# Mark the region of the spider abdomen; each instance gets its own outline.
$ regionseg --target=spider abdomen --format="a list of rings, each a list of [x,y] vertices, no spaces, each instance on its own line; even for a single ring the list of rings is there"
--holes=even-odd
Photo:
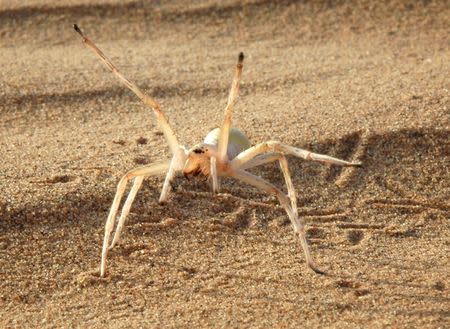
[[[227,151],[227,155],[229,160],[235,158],[238,154],[247,149],[251,146],[250,142],[246,136],[238,129],[232,127],[229,132],[229,137]],[[219,136],[220,132],[220,128],[215,128],[207,134],[203,143],[216,146],[218,145]]]

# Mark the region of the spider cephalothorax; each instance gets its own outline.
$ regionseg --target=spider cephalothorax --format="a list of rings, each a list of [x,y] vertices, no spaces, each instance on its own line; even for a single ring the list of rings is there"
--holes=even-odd
[[[150,165],[133,169],[124,175],[118,184],[117,191],[106,222],[100,269],[100,275],[104,277],[106,269],[106,260],[108,252],[119,240],[122,229],[135,197],[142,184],[144,177],[166,173],[165,179],[159,201],[167,202],[170,190],[170,184],[176,173],[181,171],[185,176],[201,174],[211,179],[213,192],[218,192],[220,188],[219,177],[227,176],[251,185],[270,194],[275,195],[286,212],[299,239],[304,252],[307,264],[317,273],[323,273],[314,263],[309,250],[303,220],[298,215],[296,193],[289,173],[287,161],[285,155],[291,155],[303,159],[344,166],[359,166],[360,162],[349,162],[325,155],[319,154],[273,141],[264,142],[251,147],[248,139],[237,129],[231,127],[231,119],[234,105],[238,95],[240,78],[243,66],[244,54],[239,54],[222,126],[211,131],[206,137],[203,143],[199,144],[188,150],[184,146],[180,145],[175,134],[157,103],[137,86],[122,75],[114,65],[96,46],[92,41],[85,37],[79,28],[74,24],[75,30],[80,34],[85,44],[90,47],[107,67],[130,89],[147,105],[152,108],[159,126],[163,133],[173,155],[172,160],[164,163]],[[247,169],[275,161],[279,163],[287,188],[287,194],[277,187],[260,177],[250,173]],[[130,180],[133,180],[133,185],[123,206],[111,244],[110,239],[116,221],[116,217],[122,197]]]
[[[224,157],[220,157],[218,152],[219,142],[221,132],[221,128],[216,128],[210,131],[206,136],[203,143],[198,144],[191,148],[187,153],[187,159],[183,168],[183,174],[187,177],[191,175],[196,176],[201,174],[208,178],[211,173],[211,158],[215,163],[215,168],[223,174],[221,175],[227,175],[227,164],[239,154],[250,147],[250,142],[246,136],[237,128],[231,127],[228,132],[228,140],[227,151]]]
[[[196,145],[187,152],[187,158],[184,165],[183,170],[183,175],[187,178],[190,176],[197,176],[201,174],[206,177],[210,177],[210,165],[211,157],[217,153],[215,146],[202,143]]]

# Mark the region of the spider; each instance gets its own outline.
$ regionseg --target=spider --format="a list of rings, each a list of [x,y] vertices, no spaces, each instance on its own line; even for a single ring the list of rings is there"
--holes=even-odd
[[[114,199],[106,223],[102,251],[100,269],[100,276],[105,277],[108,251],[117,244],[134,199],[145,177],[160,175],[165,173],[165,178],[159,200],[162,204],[168,200],[171,182],[178,172],[182,172],[185,177],[201,175],[212,182],[212,193],[218,193],[220,189],[219,177],[230,177],[251,185],[267,193],[275,195],[286,212],[292,224],[294,232],[298,237],[304,252],[307,263],[312,270],[320,275],[325,273],[313,261],[306,238],[304,221],[298,216],[296,194],[289,172],[286,155],[291,155],[308,160],[343,166],[360,166],[361,162],[350,162],[283,144],[277,141],[268,141],[251,146],[250,142],[244,134],[236,128],[231,127],[233,109],[238,97],[241,74],[243,68],[244,54],[240,52],[238,59],[224,115],[222,126],[209,132],[203,142],[196,145],[189,149],[180,144],[159,105],[132,82],[128,80],[91,40],[85,36],[78,26],[74,23],[74,29],[82,38],[83,43],[91,49],[122,83],[130,89],[147,105],[152,109],[160,128],[173,155],[171,159],[165,162],[136,168],[129,171],[120,179]],[[262,178],[246,170],[252,168],[275,161],[279,163],[285,182],[288,191],[287,195],[280,189]],[[130,180],[134,181],[122,209],[111,243],[110,242],[121,200]]]

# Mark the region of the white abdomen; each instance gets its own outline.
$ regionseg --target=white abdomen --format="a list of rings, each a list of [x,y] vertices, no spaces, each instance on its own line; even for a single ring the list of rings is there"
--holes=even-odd
[[[229,137],[227,151],[227,155],[230,160],[236,157],[238,154],[247,149],[251,146],[250,142],[246,136],[237,128],[231,128],[229,133]],[[217,146],[220,132],[220,128],[216,128],[207,134],[203,143]]]

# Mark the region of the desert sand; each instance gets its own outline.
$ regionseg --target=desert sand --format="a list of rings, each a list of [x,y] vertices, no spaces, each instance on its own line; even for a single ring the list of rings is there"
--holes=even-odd
[[[449,270],[450,220],[450,61],[449,44],[450,10],[446,1],[267,1],[141,1],[96,0],[68,1],[4,1],[0,4],[0,328],[127,328],[131,327],[320,328],[450,328]],[[231,179],[224,179],[220,195],[212,195],[209,182],[176,177],[168,204],[160,206],[157,201],[164,177],[147,178],[133,206],[121,243],[110,252],[106,278],[99,278],[100,254],[105,222],[119,179],[128,169],[169,159],[171,154],[149,108],[119,82],[83,44],[71,25],[76,22],[125,74],[159,102],[181,142],[189,147],[201,141],[212,128],[220,126],[238,52],[246,53],[240,96],[234,112],[234,125],[246,133],[253,143],[274,140],[352,161],[363,161],[363,168],[338,168],[288,157],[298,198],[299,213],[304,220],[314,259],[327,275],[317,275],[306,266],[302,249],[277,198]],[[252,171],[284,189],[283,178],[277,165],[271,164]]]

